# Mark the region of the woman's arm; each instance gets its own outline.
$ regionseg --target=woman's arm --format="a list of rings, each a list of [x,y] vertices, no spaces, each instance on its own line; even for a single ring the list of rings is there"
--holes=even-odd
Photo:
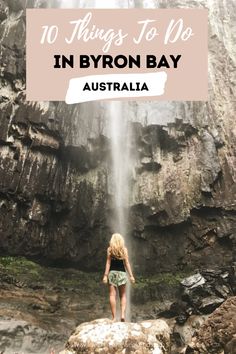
[[[125,257],[124,262],[125,260],[125,266],[127,270],[130,277],[131,282],[134,283],[135,283],[135,279],[133,275],[129,261],[128,252],[127,248],[125,248]]]
[[[105,283],[107,283],[107,279],[110,268],[111,261],[111,257],[109,251],[109,247],[107,250],[107,258],[106,263],[105,270],[103,278],[103,283],[107,284]]]

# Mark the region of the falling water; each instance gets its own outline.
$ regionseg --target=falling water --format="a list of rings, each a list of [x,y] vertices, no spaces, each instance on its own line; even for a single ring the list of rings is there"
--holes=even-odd
[[[123,104],[119,101],[114,101],[108,104],[108,110],[110,117],[111,150],[112,158],[112,177],[113,179],[114,203],[116,210],[116,216],[114,224],[117,229],[124,234],[126,230],[125,223],[126,216],[123,209],[128,207],[128,194],[129,158],[128,144],[127,133],[127,122],[123,114]]]
[[[132,175],[132,167],[133,165],[130,152],[131,141],[131,134],[128,121],[127,113],[125,110],[126,104],[119,101],[114,101],[107,103],[107,110],[109,121],[111,140],[111,176],[110,191],[113,199],[114,217],[113,215],[112,225],[113,231],[120,233],[124,236],[126,245],[129,253],[129,258],[131,258],[130,249],[130,244],[128,236],[128,231],[127,227],[128,223],[128,213]],[[130,285],[128,282],[127,291],[127,305],[126,316],[127,320],[131,320]]]
[[[125,8],[134,7],[134,0],[125,0],[127,1],[121,0],[111,0],[107,1],[103,0],[49,0],[49,5],[50,7],[71,8]]]

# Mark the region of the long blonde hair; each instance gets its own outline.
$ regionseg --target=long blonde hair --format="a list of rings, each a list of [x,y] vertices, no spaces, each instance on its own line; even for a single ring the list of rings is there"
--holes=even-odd
[[[109,250],[109,254],[114,257],[120,259],[124,259],[125,257],[125,244],[124,239],[122,235],[118,233],[114,233],[111,238],[109,245],[110,245]]]

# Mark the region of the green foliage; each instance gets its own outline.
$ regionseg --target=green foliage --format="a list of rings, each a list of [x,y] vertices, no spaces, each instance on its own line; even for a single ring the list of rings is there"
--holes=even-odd
[[[0,271],[12,276],[19,281],[21,281],[25,284],[29,286],[36,285],[47,287],[56,287],[70,289],[80,289],[80,293],[86,293],[90,290],[92,292],[101,285],[102,278],[102,274],[98,273],[89,273],[83,272],[79,270],[74,269],[70,269],[56,268],[43,266],[24,257],[0,257]]]
[[[59,286],[67,288],[80,288],[81,291],[86,293],[90,290],[92,291],[98,287],[101,282],[101,274],[99,273],[88,273],[82,272],[78,270],[74,270],[69,273],[64,273],[62,272],[60,279],[58,279],[58,286]]]
[[[38,264],[23,257],[12,257],[9,256],[5,257],[0,257],[0,270],[6,272],[10,275],[14,276],[23,280],[28,279],[32,281],[40,280],[42,277],[43,270],[41,266]]]
[[[97,272],[95,273],[89,273],[74,269],[68,269],[47,267],[22,257],[11,257],[0,257],[0,271],[12,276],[19,281],[21,281],[28,286],[39,285],[47,288],[56,287],[63,289],[74,290],[79,291],[80,294],[88,294],[103,293],[108,289],[102,285],[102,274]],[[134,289],[139,290],[152,289],[160,285],[171,287],[176,287],[182,279],[190,274],[187,272],[178,272],[176,273],[163,273],[147,276],[137,276],[135,286],[134,284]]]
[[[175,273],[161,273],[147,277],[138,277],[137,281],[136,282],[137,287],[144,287],[157,284],[166,284],[170,286],[175,286],[179,284],[181,280],[182,280],[189,275],[188,273],[184,272],[179,272]]]
[[[0,267],[3,268],[18,272],[19,271],[28,270],[30,271],[38,269],[38,271],[41,267],[38,264],[23,257],[12,257],[9,256],[5,257],[0,257]]]

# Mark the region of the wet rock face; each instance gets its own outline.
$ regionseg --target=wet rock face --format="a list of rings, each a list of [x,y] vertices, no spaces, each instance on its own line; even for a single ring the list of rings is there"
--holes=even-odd
[[[186,268],[225,266],[231,264],[234,258],[236,213],[235,193],[236,133],[234,126],[235,96],[234,76],[235,72],[235,48],[231,25],[235,20],[235,1],[230,0],[223,4],[217,0],[213,3],[206,0],[200,3],[209,9],[209,102],[129,103],[127,111],[127,119],[131,121],[133,136],[131,148],[135,158],[133,179],[130,188],[131,192],[129,216],[129,227],[132,244],[134,269],[138,272],[176,271]],[[0,226],[1,235],[0,248],[2,253],[21,254],[66,262],[72,261],[87,269],[102,269],[104,265],[104,251],[112,230],[109,223],[113,210],[108,185],[110,170],[110,140],[106,118],[100,105],[95,103],[68,106],[63,103],[27,102],[25,96],[25,6],[47,6],[44,1],[26,1],[0,0],[0,55],[1,59],[0,88]],[[173,1],[167,6],[178,7],[186,6],[186,2]],[[189,7],[201,6],[195,1],[189,1]],[[158,1],[158,6],[165,7],[167,2]],[[143,3],[136,2],[138,6],[147,6]]]
[[[131,354],[133,353],[140,354],[156,353],[163,354],[169,352],[170,342],[170,334],[168,325],[163,320],[151,320],[138,323],[131,323],[113,322],[107,319],[100,319],[94,321],[82,324],[78,326],[67,342],[65,351],[61,352],[61,354],[74,354],[83,352],[89,354],[99,352],[114,354],[118,354],[127,351]]]

